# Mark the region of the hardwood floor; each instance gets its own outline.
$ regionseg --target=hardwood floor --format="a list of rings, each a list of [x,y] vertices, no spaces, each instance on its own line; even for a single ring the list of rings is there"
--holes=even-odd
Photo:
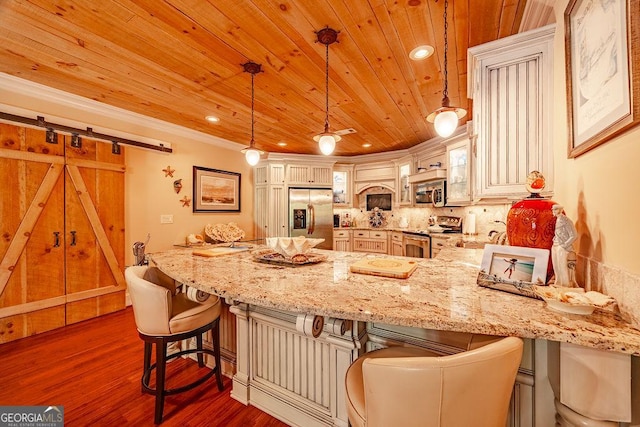
[[[137,334],[131,307],[121,311],[38,335],[0,345],[0,405],[64,405],[65,426],[113,426],[118,425],[153,426],[154,396],[141,393],[140,380],[142,369],[143,344]],[[230,397],[231,379],[224,377],[225,390],[218,393],[214,377],[192,391],[166,397],[163,426],[285,426],[287,425],[254,407],[243,405]],[[187,383],[198,375],[196,361],[181,359],[168,364],[168,387]]]

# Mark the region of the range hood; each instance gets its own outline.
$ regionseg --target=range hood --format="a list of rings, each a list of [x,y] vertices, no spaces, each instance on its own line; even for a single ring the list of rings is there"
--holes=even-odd
[[[431,168],[408,176],[408,182],[412,184],[413,183],[427,182],[430,181],[446,179],[447,173],[447,168]]]

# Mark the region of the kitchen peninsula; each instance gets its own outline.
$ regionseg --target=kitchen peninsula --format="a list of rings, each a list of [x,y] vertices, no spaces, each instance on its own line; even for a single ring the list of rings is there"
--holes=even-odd
[[[234,378],[232,396],[239,400],[259,407],[293,425],[347,425],[344,403],[343,374],[347,367],[363,350],[367,337],[361,325],[387,324],[433,330],[494,335],[511,335],[532,339],[544,349],[548,342],[572,343],[583,347],[640,356],[640,332],[611,311],[599,310],[588,316],[562,314],[547,310],[545,302],[477,286],[476,281],[483,250],[446,247],[435,259],[411,259],[419,264],[409,279],[396,279],[351,273],[348,266],[365,257],[394,258],[388,255],[317,250],[328,259],[318,264],[294,267],[257,263],[249,251],[225,257],[207,258],[193,256],[190,249],[179,249],[151,254],[151,260],[163,271],[181,283],[220,296],[230,303],[237,322],[238,365]],[[325,331],[317,340],[296,330],[296,314],[326,316],[327,320],[344,319],[354,321],[353,330],[346,334]],[[545,425],[539,412],[542,406],[553,413],[552,402],[535,403],[536,426]],[[545,378],[540,380],[540,391],[548,383]]]
[[[551,340],[640,356],[640,332],[611,312],[599,310],[588,316],[562,314],[546,309],[545,302],[481,287],[476,284],[482,254],[482,250],[449,248],[436,259],[413,259],[420,265],[408,279],[396,279],[351,273],[348,265],[372,254],[316,250],[327,256],[327,261],[318,264],[299,267],[286,267],[255,262],[250,251],[226,257],[208,258],[193,256],[190,249],[179,249],[151,254],[151,259],[160,269],[179,282],[221,297],[232,303],[243,303],[294,312],[320,315],[337,318],[370,322],[378,322],[422,328]]]

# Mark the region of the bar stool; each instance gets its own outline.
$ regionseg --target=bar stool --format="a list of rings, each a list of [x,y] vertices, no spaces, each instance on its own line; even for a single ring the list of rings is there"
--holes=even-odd
[[[220,356],[219,321],[221,303],[218,297],[210,297],[202,303],[189,300],[184,293],[175,294],[175,281],[155,267],[141,266],[132,266],[125,269],[125,276],[132,303],[136,325],[140,337],[144,342],[144,367],[141,383],[143,392],[155,395],[155,425],[162,422],[165,396],[179,393],[192,389],[201,384],[215,374],[219,391],[223,390]],[[215,362],[215,367],[201,377],[191,383],[181,387],[172,389],[165,389],[166,362],[174,358],[191,353],[197,353],[199,367],[205,367],[203,354],[213,355]],[[187,339],[196,337],[196,348],[182,350],[167,356],[167,344]],[[202,334],[212,330],[213,350],[203,348]],[[150,374],[156,369],[156,383],[154,388],[149,386]],[[151,365],[151,351],[155,343],[156,361]]]
[[[452,355],[442,356],[427,350],[404,347],[392,347],[367,353],[357,359],[348,369],[346,375],[346,398],[348,418],[352,427],[371,427],[395,425],[429,427],[455,427],[459,426],[492,427],[505,426],[510,400],[523,349],[523,340],[514,336],[486,342],[488,344]]]

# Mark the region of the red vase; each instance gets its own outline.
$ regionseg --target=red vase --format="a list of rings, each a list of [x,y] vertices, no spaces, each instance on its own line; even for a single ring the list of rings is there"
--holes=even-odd
[[[514,204],[510,209],[507,216],[506,227],[507,237],[510,245],[536,248],[551,249],[555,232],[556,218],[553,214],[551,209],[555,202],[549,199],[534,196],[522,200]],[[547,282],[553,274],[553,267],[551,261],[549,260],[547,271]]]

